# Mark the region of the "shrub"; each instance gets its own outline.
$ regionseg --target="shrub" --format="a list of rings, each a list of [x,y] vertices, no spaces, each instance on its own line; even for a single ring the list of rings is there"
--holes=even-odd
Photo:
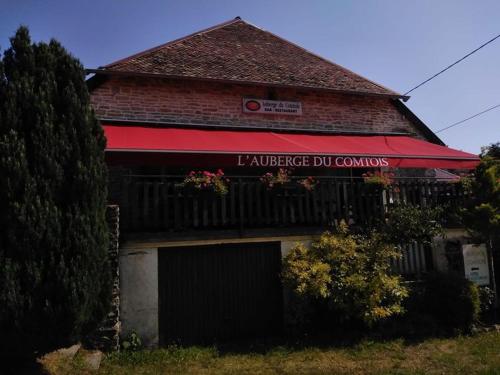
[[[486,286],[484,286],[479,288],[480,307],[481,313],[487,313],[491,311],[493,309],[495,300],[495,294],[494,290]]]
[[[471,194],[466,202],[466,207],[461,210],[461,218],[463,223],[473,237],[485,242],[491,247],[495,241],[500,241],[500,143],[496,143],[482,149],[481,157],[481,161],[474,172],[474,177],[469,184]]]
[[[42,352],[74,342],[93,329],[105,315],[111,299],[110,273],[108,269],[108,231],[105,216],[107,192],[107,170],[104,160],[105,139],[102,129],[91,108],[83,67],[57,42],[31,44],[28,29],[21,27],[11,41],[11,48],[6,51],[0,65],[0,228],[0,331],[2,335],[0,352],[32,355],[35,351]]]
[[[436,236],[442,234],[442,230],[441,220],[443,212],[443,207],[422,207],[410,204],[395,204],[390,206],[387,212],[385,221],[381,229],[384,234],[385,239],[389,242],[396,244],[408,244],[414,242],[418,242],[422,244],[428,244]]]
[[[466,279],[458,273],[440,273],[436,272],[428,275],[422,284],[416,286],[411,290],[410,297],[407,302],[407,320],[425,330],[427,334],[438,334],[458,332],[469,332],[475,322],[478,320],[480,311],[480,299],[478,287],[473,283]]]
[[[402,302],[407,295],[407,289],[402,286],[400,276],[390,275],[390,259],[401,255],[395,247],[384,242],[379,234],[374,232],[364,236],[356,236],[349,234],[347,227],[343,222],[338,229],[337,233],[326,232],[309,248],[301,244],[296,245],[284,259],[283,272],[283,278],[287,286],[292,290],[294,294],[307,300],[317,307],[326,305],[327,315],[330,320],[337,320],[341,322],[361,322],[366,325],[371,325],[376,322],[402,312]]]

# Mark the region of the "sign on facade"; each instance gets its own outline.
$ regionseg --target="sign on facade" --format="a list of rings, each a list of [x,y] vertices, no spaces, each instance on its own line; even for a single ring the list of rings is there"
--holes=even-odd
[[[291,115],[302,115],[302,109],[301,102],[281,101],[243,98],[243,112],[248,113],[272,114]]]
[[[386,167],[390,165],[388,159],[384,157],[359,157],[337,156],[321,156],[299,155],[259,155],[239,154],[237,161],[237,166],[254,167],[326,167],[349,168],[372,167]]]
[[[476,245],[472,244],[463,244],[462,248],[465,270],[465,277],[476,284],[481,286],[490,284],[490,279],[488,263],[488,257],[487,250],[485,244]]]

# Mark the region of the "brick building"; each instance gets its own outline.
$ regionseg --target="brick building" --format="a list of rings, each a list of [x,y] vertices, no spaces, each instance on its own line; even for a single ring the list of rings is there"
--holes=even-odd
[[[297,241],[309,241],[326,228],[343,219],[355,225],[368,224],[383,213],[385,205],[392,201],[403,200],[423,204],[434,204],[454,197],[452,184],[432,181],[430,172],[435,168],[457,169],[472,168],[479,161],[476,156],[445,147],[442,141],[402,103],[408,98],[322,58],[277,36],[237,18],[230,21],[145,51],[89,72],[95,74],[89,80],[93,106],[104,127],[108,142],[106,155],[110,170],[110,201],[120,207],[121,242],[120,249],[121,316],[124,335],[136,330],[148,345],[171,342],[204,342],[279,333],[283,326],[283,294],[279,278],[281,256]],[[215,171],[222,168],[229,179],[226,194],[218,195],[207,189],[188,189],[182,182],[191,171]],[[410,170],[418,179],[395,181],[400,189],[368,189],[361,174],[367,171],[384,172],[389,166],[401,177]],[[417,243],[409,247],[406,263],[397,265],[403,273],[420,272],[433,260]],[[289,182],[271,190],[259,178],[266,173],[276,173],[279,167],[287,170]],[[301,181],[310,176],[314,180],[315,189],[305,189]]]

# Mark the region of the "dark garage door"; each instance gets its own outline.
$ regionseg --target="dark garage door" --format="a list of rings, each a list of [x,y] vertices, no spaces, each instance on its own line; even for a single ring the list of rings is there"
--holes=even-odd
[[[230,340],[271,336],[280,333],[282,328],[282,290],[279,276],[281,265],[280,242],[267,242],[263,243],[223,244],[191,247],[163,248],[159,250],[159,283],[160,337],[161,343],[205,344]]]

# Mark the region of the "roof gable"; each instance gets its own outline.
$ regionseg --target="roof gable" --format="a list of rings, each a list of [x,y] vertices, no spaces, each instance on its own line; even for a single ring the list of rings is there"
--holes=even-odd
[[[217,80],[285,86],[304,87],[367,94],[386,95],[399,98],[401,95],[320,57],[296,45],[237,18],[230,21],[115,62],[103,67],[104,71],[137,74],[150,74],[183,78]]]

